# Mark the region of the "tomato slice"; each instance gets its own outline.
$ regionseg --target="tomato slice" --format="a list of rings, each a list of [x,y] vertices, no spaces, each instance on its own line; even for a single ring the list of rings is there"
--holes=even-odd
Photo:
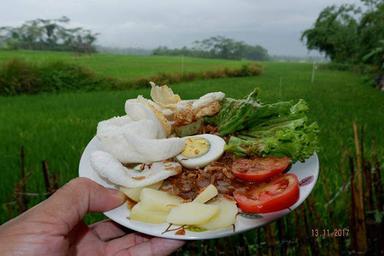
[[[264,157],[262,158],[258,157],[251,159],[238,159],[233,162],[232,167],[232,171],[236,177],[242,180],[256,182],[264,182],[281,173],[290,166],[291,160],[287,157]]]
[[[242,211],[248,213],[264,213],[277,211],[285,209],[294,204],[299,198],[300,191],[299,188],[299,182],[296,175],[288,173],[289,174],[284,174],[275,178],[269,182],[257,185],[250,185],[246,187],[235,190],[234,197]]]

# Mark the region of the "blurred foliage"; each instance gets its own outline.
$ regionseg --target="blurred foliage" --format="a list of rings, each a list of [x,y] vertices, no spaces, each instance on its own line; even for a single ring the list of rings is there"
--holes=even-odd
[[[12,59],[5,62],[0,67],[0,95],[34,94],[41,92],[52,92],[82,90],[88,91],[95,90],[106,90],[113,89],[122,90],[143,87],[147,87],[150,81],[163,84],[170,84],[201,79],[210,79],[232,77],[240,77],[255,76],[261,74],[263,70],[259,64],[253,63],[246,63],[237,68],[223,68],[201,72],[175,73],[160,73],[144,78],[126,80],[116,79],[98,75],[89,69],[82,66],[62,61],[49,62],[42,64],[36,64],[17,59]]]
[[[308,49],[318,50],[323,53],[334,62],[354,64],[360,64],[362,63],[374,66],[372,70],[376,70],[375,77],[379,77],[376,83],[379,88],[384,87],[383,69],[384,59],[383,43],[384,37],[384,1],[380,0],[361,0],[362,6],[359,7],[353,4],[344,4],[340,6],[333,5],[322,10],[313,27],[304,31],[301,38],[306,44]]]
[[[242,41],[239,41],[221,36],[215,36],[200,41],[196,41],[193,43],[193,47],[189,48],[185,46],[181,48],[177,49],[170,49],[164,46],[160,46],[153,51],[153,55],[180,55],[196,57],[212,58],[231,59],[237,59],[260,60],[268,60],[269,56],[267,50],[261,46],[257,45],[253,46],[246,43]]]
[[[39,50],[72,51],[82,53],[90,53],[95,52],[94,42],[96,41],[98,34],[90,31],[90,30],[79,27],[73,28],[67,28],[64,26],[69,23],[70,19],[64,16],[58,19],[37,19],[28,21],[17,27],[12,27],[8,26],[4,27],[0,27],[0,47],[13,50],[18,49]]]

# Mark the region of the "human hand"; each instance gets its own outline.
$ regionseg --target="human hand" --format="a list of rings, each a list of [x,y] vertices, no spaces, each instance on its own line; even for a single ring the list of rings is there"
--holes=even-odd
[[[153,238],[137,233],[128,234],[116,224],[111,221],[104,221],[88,226],[81,221],[87,212],[101,212],[110,210],[124,203],[125,197],[122,193],[116,190],[107,189],[96,183],[86,178],[76,178],[61,188],[48,199],[19,216],[0,226],[0,245],[1,255],[122,255],[139,256],[156,255],[168,255],[183,245],[183,241]]]

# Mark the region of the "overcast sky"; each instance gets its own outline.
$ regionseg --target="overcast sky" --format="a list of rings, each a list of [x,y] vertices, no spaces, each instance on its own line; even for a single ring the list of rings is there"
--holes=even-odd
[[[152,48],[162,45],[170,47],[179,47],[190,44],[194,41],[216,35],[222,35],[247,42],[251,44],[259,44],[268,49],[271,54],[305,56],[308,52],[300,39],[301,32],[310,27],[324,7],[334,4],[349,3],[357,3],[359,0],[196,0],[192,1],[180,0],[64,0],[16,0],[6,1],[2,0],[0,8],[0,26],[9,25],[20,25],[23,21],[38,18],[57,18],[64,15],[70,18],[72,26],[82,26],[100,33],[98,44],[106,46]]]

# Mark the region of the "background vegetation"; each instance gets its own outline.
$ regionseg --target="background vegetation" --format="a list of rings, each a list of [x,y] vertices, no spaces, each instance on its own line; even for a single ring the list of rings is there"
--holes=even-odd
[[[12,27],[8,26],[4,27],[0,27],[0,46],[6,49],[14,50],[18,49],[41,50],[66,51],[72,51],[80,53],[90,53],[95,52],[95,48],[94,44],[98,34],[86,29],[80,27],[72,28],[68,28],[65,26],[69,23],[70,19],[64,16],[58,19],[37,19],[28,21],[17,27]]]
[[[384,79],[383,75],[384,71],[384,2],[381,0],[361,0],[362,6],[358,6],[351,4],[344,4],[340,6],[333,5],[322,10],[314,24],[313,27],[304,31],[301,38],[306,44],[308,49],[317,50],[323,53],[330,58],[332,62],[353,64],[366,64],[373,68],[370,70],[374,75],[374,79],[378,88],[384,89]]]
[[[130,89],[142,87],[147,87],[150,81],[155,81],[158,83],[176,83],[184,81],[191,81],[199,79],[212,79],[230,77],[238,77],[255,76],[262,73],[262,67],[256,63],[246,62],[242,63],[238,63],[237,67],[225,67],[205,70],[200,72],[186,71],[183,68],[181,72],[164,72],[136,78],[124,79],[109,77],[93,71],[85,67],[61,60],[51,61],[40,63],[35,63],[18,59],[11,59],[0,64],[0,95],[34,94],[44,92],[55,92],[80,90],[85,91],[118,89],[116,90]]]
[[[153,55],[184,56],[189,56],[207,58],[234,59],[261,60],[268,60],[269,58],[268,51],[260,45],[250,45],[242,41],[239,41],[221,36],[215,36],[199,41],[195,41],[190,49],[185,46],[181,48],[177,49],[170,49],[165,46],[161,46],[153,50]]]

